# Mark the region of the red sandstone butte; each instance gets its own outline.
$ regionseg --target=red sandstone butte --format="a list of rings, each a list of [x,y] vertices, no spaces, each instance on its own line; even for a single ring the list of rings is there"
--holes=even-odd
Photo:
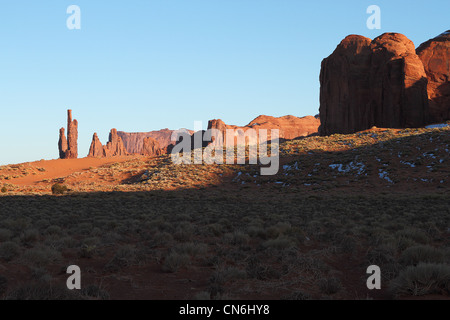
[[[425,125],[429,117],[429,111],[427,89],[427,77],[423,64],[416,52],[413,42],[403,35],[398,33],[386,33],[372,40],[363,36],[353,35],[347,36],[330,56],[322,61],[320,76],[320,114],[321,126],[319,131],[321,135],[327,135],[335,133],[351,133],[371,128],[372,126],[393,128],[420,127]]]
[[[427,89],[428,93],[430,108],[430,122],[443,122],[450,119],[450,29],[436,37],[427,41],[419,46],[416,51],[424,66],[428,79],[428,85]]]

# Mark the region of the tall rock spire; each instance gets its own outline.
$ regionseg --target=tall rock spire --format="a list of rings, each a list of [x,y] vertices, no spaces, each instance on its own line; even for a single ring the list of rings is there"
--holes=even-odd
[[[64,127],[60,129],[59,149],[60,159],[76,159],[78,156],[78,146],[77,142],[78,138],[78,124],[77,120],[72,120],[72,110],[69,109],[68,112],[67,138],[66,140],[65,133]]]
[[[96,133],[95,132],[93,138],[89,152],[88,157],[105,158],[128,155],[128,152],[127,152],[121,137],[118,136],[116,129],[111,129],[109,136],[109,140],[106,145],[102,145]]]

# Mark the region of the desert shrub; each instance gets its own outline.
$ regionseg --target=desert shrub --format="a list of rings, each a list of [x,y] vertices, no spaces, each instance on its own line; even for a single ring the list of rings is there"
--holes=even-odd
[[[248,230],[248,234],[252,237],[257,237],[264,240],[268,238],[268,234],[267,230],[262,227],[256,226],[250,226]]]
[[[51,248],[47,247],[35,247],[24,252],[24,253],[21,259],[26,263],[30,265],[38,267],[42,267],[47,265],[53,262],[60,261],[61,259],[61,254],[55,250]]]
[[[405,295],[420,296],[430,294],[450,294],[450,266],[446,264],[421,263],[416,266],[409,266],[399,274],[399,276],[390,283],[390,289],[393,294],[397,295]]]
[[[201,300],[199,301],[211,300],[211,294],[209,292],[203,291],[198,293],[194,296],[194,300]]]
[[[255,257],[251,257],[248,261],[246,268],[247,276],[248,278],[253,279],[264,280],[279,279],[281,276],[281,272],[273,267],[272,266],[261,263],[260,260]]]
[[[294,243],[288,238],[284,236],[277,237],[279,238],[269,240],[263,243],[264,248],[279,250],[283,250],[288,248],[294,246]]]
[[[0,259],[7,261],[11,260],[18,255],[20,249],[19,245],[14,242],[10,241],[8,241],[0,244]]]
[[[49,275],[47,269],[46,269],[42,267],[35,267],[31,269],[31,278],[35,280],[46,282],[51,281],[51,275]]]
[[[424,263],[440,263],[444,262],[444,255],[442,251],[436,248],[429,246],[414,246],[407,249],[401,254],[400,261],[403,265],[416,265],[421,262]]]
[[[174,240],[173,236],[170,233],[166,232],[158,232],[154,235],[154,239],[153,239],[156,245],[166,245],[170,243]]]
[[[1,188],[1,193],[6,193],[8,191],[6,187],[5,186]]]
[[[314,258],[315,257],[304,256],[300,256],[297,260],[296,265],[302,270],[306,272],[311,272],[316,274],[320,274],[329,271],[330,267],[324,262],[320,259]]]
[[[4,300],[82,300],[82,297],[78,291],[79,290],[70,290],[65,287],[61,286],[56,287],[44,282],[37,282],[35,283],[31,283],[20,286],[7,293]]]
[[[124,246],[119,247],[116,253],[113,258],[108,264],[111,267],[121,268],[129,266],[136,262],[136,249],[132,246],[128,245],[124,245]]]
[[[311,300],[312,298],[308,293],[301,291],[295,291],[283,297],[282,300]]]
[[[79,257],[82,258],[90,259],[94,256],[97,251],[97,246],[95,245],[83,245],[80,249],[78,253]]]
[[[183,223],[181,226],[177,227],[176,232],[175,230],[174,236],[175,240],[180,241],[187,241],[191,240],[194,234],[194,226],[193,226],[190,224]]]
[[[8,287],[8,283],[7,278],[1,275],[0,276],[0,297],[5,293],[6,293]]]
[[[190,257],[188,254],[184,253],[180,253],[173,251],[167,255],[165,259],[162,267],[163,271],[172,273],[177,272],[180,268],[184,267],[190,263]]]
[[[176,246],[175,249],[178,253],[184,254],[184,253],[194,257],[199,255],[203,255],[207,252],[208,248],[209,247],[205,244],[201,243],[195,243],[189,242],[187,243],[183,243]]]
[[[213,273],[210,280],[211,283],[216,283],[223,284],[227,282],[234,281],[247,278],[247,272],[236,267],[229,267],[225,268],[220,268]]]
[[[395,278],[399,275],[400,270],[402,269],[402,265],[400,263],[396,262],[391,262],[389,263],[383,264],[381,268],[381,274],[383,279],[391,280]]]
[[[331,278],[324,278],[319,280],[318,283],[319,288],[322,293],[327,294],[333,294],[337,293],[341,289],[342,285],[339,279],[334,277],[329,277]]]
[[[419,244],[425,244],[429,242],[429,238],[427,234],[423,231],[418,229],[413,228],[409,228],[407,229],[401,230],[396,233],[397,238],[400,239],[404,238],[413,240],[414,241]]]
[[[412,239],[408,238],[401,237],[403,238],[398,239],[397,243],[397,247],[399,251],[403,251],[410,247],[412,247],[418,245],[418,243]]]
[[[110,298],[110,296],[108,292],[97,285],[89,285],[88,287],[82,288],[81,293],[83,296],[97,299],[104,300],[109,300]]]
[[[0,242],[2,242],[10,240],[13,236],[13,232],[7,229],[0,228]]]
[[[208,233],[209,233],[215,236],[221,236],[223,233],[223,225],[222,227],[219,223],[208,224],[207,229]]]
[[[56,225],[52,225],[48,227],[45,232],[47,233],[45,234],[53,235],[57,235],[61,233],[61,227],[60,227]]]
[[[366,256],[367,259],[370,264],[381,265],[382,265],[395,262],[395,258],[394,257],[395,253],[393,249],[391,247],[385,246],[380,246],[369,251]]]
[[[339,248],[345,253],[353,253],[356,251],[357,247],[357,241],[352,237],[348,236],[344,236],[342,240],[341,241]]]
[[[227,233],[224,235],[224,239],[225,243],[233,245],[245,245],[249,242],[250,238],[249,235],[241,231],[238,230],[232,233]]]
[[[283,222],[278,222],[277,224],[269,228],[268,227],[267,233],[270,238],[276,238],[285,233],[291,229],[291,225],[289,223]]]
[[[68,189],[67,186],[63,185],[59,183],[53,184],[51,188],[52,194],[57,195],[61,195],[67,193]]]
[[[29,224],[29,220],[28,220],[24,218],[18,218],[8,221],[8,225],[9,229],[13,231],[16,235],[18,235],[24,230],[28,228]]]
[[[37,241],[39,234],[38,230],[34,229],[28,229],[21,235],[20,240],[21,240],[23,244],[27,245]]]

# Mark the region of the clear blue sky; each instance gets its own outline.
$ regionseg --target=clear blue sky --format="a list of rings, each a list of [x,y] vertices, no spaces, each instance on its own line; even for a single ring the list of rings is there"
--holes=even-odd
[[[244,125],[260,114],[279,116],[290,114],[300,116],[317,114],[319,105],[319,76],[321,60],[331,54],[340,41],[348,34],[359,34],[373,38],[385,32],[403,32],[417,45],[449,29],[450,0],[416,1],[412,0],[380,1],[353,0],[333,1],[267,0],[130,0],[124,1],[84,0],[2,1],[0,8],[0,164],[58,158],[58,129],[66,124],[66,109],[71,108],[79,122],[79,156],[86,156],[94,132],[98,132],[100,138],[105,144],[110,128],[134,132],[183,127],[193,128],[193,121],[220,118],[229,124]],[[380,5],[382,16],[382,30],[370,30],[366,28],[367,7],[372,4]],[[66,27],[67,7],[73,3],[81,8],[81,30],[70,30]]]

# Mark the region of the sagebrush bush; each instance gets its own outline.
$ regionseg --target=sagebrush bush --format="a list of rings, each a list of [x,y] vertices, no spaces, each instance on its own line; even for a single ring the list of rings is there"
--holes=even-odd
[[[120,269],[121,268],[130,266],[136,262],[136,250],[134,246],[128,245],[124,245],[120,247],[119,247],[116,253],[110,263],[108,263],[119,268]]]
[[[81,294],[86,297],[89,297],[102,300],[109,300],[110,298],[110,296],[108,292],[97,285],[93,285],[91,284],[81,290]]]
[[[7,278],[1,275],[0,276],[0,297],[6,292],[8,287],[8,283]]]
[[[420,263],[440,263],[444,262],[444,253],[439,249],[429,246],[414,246],[408,248],[401,254],[400,261],[403,265],[416,265]]]
[[[193,300],[201,300],[199,301],[211,300],[211,294],[209,292],[203,291],[198,293],[194,296]]]
[[[399,276],[390,283],[390,291],[397,296],[406,295],[419,296],[431,294],[450,294],[450,266],[446,264],[421,263],[416,266],[410,266],[400,272]]]
[[[24,285],[18,287],[11,291],[6,294],[5,299],[8,300],[82,300],[83,298],[80,293],[76,290],[70,290],[66,288],[68,287],[58,286],[56,287],[44,282],[38,282],[34,283],[28,283]]]
[[[290,294],[283,297],[282,300],[310,300],[313,298],[308,293],[301,291],[295,291]]]
[[[283,250],[293,246],[295,246],[295,245],[292,240],[284,236],[277,237],[279,238],[269,240],[263,243],[264,248],[279,250]]]
[[[68,189],[67,186],[63,185],[59,183],[55,183],[51,188],[52,194],[57,195],[61,195],[67,193]]]
[[[39,267],[44,267],[51,263],[58,261],[62,259],[61,253],[49,247],[41,246],[43,247],[36,247],[25,251],[21,260],[28,265]]]
[[[162,267],[163,271],[173,273],[177,271],[181,268],[184,267],[190,263],[190,257],[188,254],[184,253],[180,253],[173,251],[165,258],[165,260]]]
[[[321,292],[327,294],[334,294],[338,292],[339,292],[342,287],[341,281],[337,278],[333,277],[329,278],[323,278],[318,281],[318,285]]]
[[[38,230],[34,229],[28,229],[20,236],[20,240],[21,240],[23,244],[28,245],[38,240],[39,234]]]
[[[13,235],[13,232],[7,229],[1,228],[0,231],[0,242],[7,241],[11,239]]]
[[[180,244],[175,247],[175,251],[176,251],[181,254],[187,254],[194,257],[197,256],[206,254],[208,247],[206,244],[201,243],[197,243],[187,242],[189,243],[184,243]]]
[[[0,259],[7,261],[11,260],[18,255],[20,249],[19,245],[14,242],[10,241],[8,241],[0,244]]]

